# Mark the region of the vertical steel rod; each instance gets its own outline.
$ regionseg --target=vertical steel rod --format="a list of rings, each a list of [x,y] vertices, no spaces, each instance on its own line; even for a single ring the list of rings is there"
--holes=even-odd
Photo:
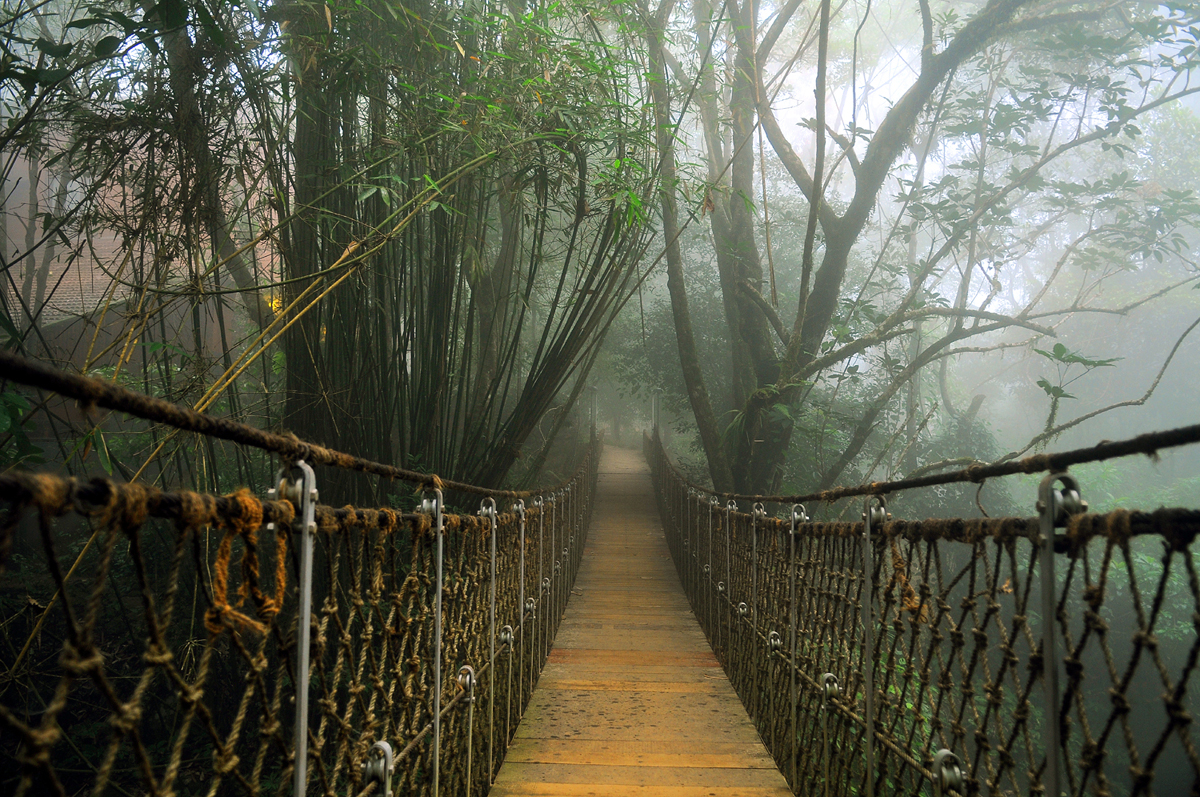
[[[758,626],[757,622],[758,544],[757,540],[760,520],[765,518],[765,506],[761,503],[755,503],[752,509],[752,546],[751,569],[751,606],[749,615],[751,627],[750,641],[751,649],[757,644]],[[751,703],[753,707],[752,718],[757,725],[761,720],[761,698],[759,692],[759,667],[754,667],[752,675],[752,696]]]
[[[864,649],[862,654],[864,686],[865,730],[866,781],[865,792],[868,797],[873,797],[875,776],[874,763],[874,742],[875,730],[873,668],[874,628],[873,623],[873,554],[871,536],[873,507],[872,502],[881,499],[868,496],[865,501],[864,528],[862,543],[864,574],[861,596],[861,614],[864,638]]]
[[[488,701],[488,784],[492,784],[495,773],[494,758],[495,726],[494,722],[495,712],[496,631],[496,586],[497,564],[497,540],[498,534],[495,498],[488,497],[482,500],[480,512],[489,522],[490,585],[489,590],[490,599],[489,620],[489,649],[490,655]]]
[[[466,770],[466,796],[470,797],[472,790],[473,745],[473,727],[475,674],[473,668],[468,665],[464,665],[459,669],[458,682],[466,693],[468,716],[467,753]],[[385,797],[391,797],[391,795],[385,792]]]
[[[523,716],[523,706],[525,647],[525,587],[526,575],[525,571],[526,521],[524,501],[519,499],[513,506],[513,510],[517,513],[519,522],[519,594],[517,608],[519,620],[520,648],[518,655],[518,717]]]
[[[808,520],[804,506],[797,504],[792,506],[789,551],[789,601],[790,695],[791,759],[791,784],[793,792],[798,788],[798,699],[797,632],[798,612],[796,593],[796,559],[798,524]]]
[[[1086,511],[1088,505],[1080,499],[1078,482],[1071,476],[1064,472],[1047,475],[1040,483],[1037,507],[1040,521],[1039,564],[1041,575],[1043,637],[1042,652],[1044,675],[1043,681],[1046,723],[1046,763],[1043,782],[1046,797],[1058,797],[1061,792],[1060,756],[1062,747],[1059,719],[1061,700],[1059,681],[1059,659],[1055,628],[1057,621],[1057,586],[1055,573],[1054,544],[1057,526],[1065,524],[1068,515]],[[1064,487],[1062,493],[1054,485],[1061,481]]]
[[[315,518],[315,505],[319,499],[313,469],[301,459],[294,466],[303,474],[298,483],[292,483],[286,497],[298,506],[300,518],[301,546],[299,600],[297,625],[296,710],[294,733],[294,775],[293,794],[297,797],[305,796],[307,785],[307,740],[312,588],[313,548],[316,531]],[[281,468],[275,481],[277,488],[272,491],[277,496],[284,485],[285,471]]]
[[[443,564],[444,558],[443,497],[441,489],[434,489],[435,534],[436,540],[436,587],[434,613],[434,671],[433,696],[434,700],[433,723],[433,742],[432,793],[433,797],[438,797],[439,793],[441,723],[441,693],[442,689],[441,672],[442,628],[442,598],[444,581]]]

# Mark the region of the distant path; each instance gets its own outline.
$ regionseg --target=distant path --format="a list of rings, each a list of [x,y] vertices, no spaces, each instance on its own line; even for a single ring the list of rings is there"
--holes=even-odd
[[[791,793],[758,737],[689,608],[665,542],[646,465],[640,453],[610,446],[604,450],[593,518],[578,578],[553,650],[491,793],[497,797],[536,795],[618,797],[785,797]]]

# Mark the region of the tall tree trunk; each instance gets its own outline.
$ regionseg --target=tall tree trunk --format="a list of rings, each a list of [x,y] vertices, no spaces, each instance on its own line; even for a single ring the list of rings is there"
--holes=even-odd
[[[710,477],[717,491],[727,491],[732,488],[733,479],[722,449],[719,429],[703,379],[693,333],[684,280],[682,257],[678,242],[678,216],[676,200],[677,180],[674,147],[676,132],[671,113],[669,88],[666,79],[662,40],[662,24],[669,12],[670,2],[665,2],[657,17],[648,26],[646,37],[649,59],[649,77],[654,105],[657,141],[662,177],[661,209],[666,247],[668,282],[681,365],[690,403],[697,423],[709,466]]]
[[[294,70],[295,133],[292,147],[294,163],[294,209],[284,252],[285,276],[290,280],[302,279],[323,268],[325,259],[320,232],[322,222],[319,201],[327,186],[327,170],[332,166],[329,100],[325,92],[321,40],[330,37],[323,21],[315,18],[316,12],[298,3],[295,18],[292,22],[289,48]],[[308,312],[283,336],[286,362],[285,426],[303,436],[318,434],[321,438],[329,425],[322,380],[323,364],[320,317],[318,312]],[[305,289],[302,281],[285,286],[284,305],[288,305]]]

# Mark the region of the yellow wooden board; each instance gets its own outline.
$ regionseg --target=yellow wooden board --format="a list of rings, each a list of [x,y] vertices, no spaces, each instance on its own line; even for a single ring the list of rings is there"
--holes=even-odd
[[[563,797],[784,797],[791,793],[762,744],[691,613],[676,576],[657,517],[648,471],[637,452],[609,447],[602,460],[596,509],[578,579],[547,665],[491,792],[496,797],[552,795]]]

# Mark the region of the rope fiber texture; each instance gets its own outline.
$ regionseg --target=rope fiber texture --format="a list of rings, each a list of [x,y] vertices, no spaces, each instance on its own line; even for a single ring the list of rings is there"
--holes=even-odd
[[[261,501],[244,491],[223,497],[186,492],[167,493],[142,485],[18,473],[0,476],[0,626],[0,765],[0,793],[18,795],[241,795],[292,794],[298,562],[295,508],[288,501]],[[526,507],[523,546],[519,514],[501,505],[495,530],[481,515],[444,516],[443,683],[432,684],[436,535],[429,516],[382,509],[316,507],[308,740],[308,794],[368,795],[361,771],[372,743],[386,739],[398,753],[393,786],[406,795],[431,792],[433,691],[443,692],[440,788],[445,795],[483,794],[500,764],[544,664],[577,571],[591,509],[599,447],[593,446],[573,477]],[[490,535],[496,534],[496,633],[510,625],[515,634],[490,657]],[[64,569],[93,531],[98,538],[75,582],[64,581]],[[59,599],[19,665],[17,650],[57,592]],[[476,670],[473,706],[455,678],[465,663]],[[474,754],[470,785],[467,781],[467,748]],[[530,612],[518,599],[532,598]]]
[[[958,756],[964,783],[946,793],[968,795],[1044,795],[1047,723],[1058,723],[1062,742],[1061,789],[1069,795],[1199,795],[1200,766],[1193,721],[1200,706],[1196,673],[1200,656],[1199,511],[1178,509],[1073,516],[1054,542],[1060,699],[1052,706],[1044,699],[1038,518],[887,521],[872,528],[872,572],[864,573],[863,523],[799,523],[793,540],[790,521],[731,510],[688,484],[672,466],[656,439],[645,442],[669,545],[692,607],[748,712],[796,795],[868,795],[866,766],[865,667],[872,672],[875,714],[873,794],[932,794],[934,756],[943,748]],[[863,601],[873,610],[874,645],[863,650]],[[827,702],[822,691],[826,672],[836,677],[841,694]],[[791,694],[793,676],[798,706],[793,720]]]

